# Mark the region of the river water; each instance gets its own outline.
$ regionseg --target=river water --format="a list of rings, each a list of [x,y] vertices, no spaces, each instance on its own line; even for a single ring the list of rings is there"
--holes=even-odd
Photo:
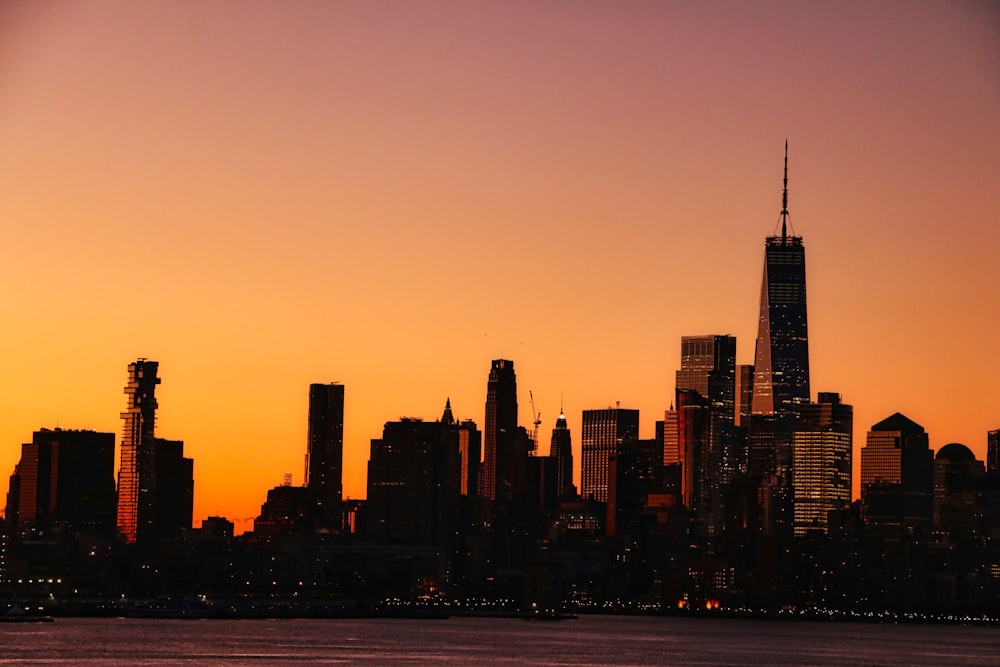
[[[0,664],[36,665],[340,665],[695,665],[888,665],[1000,665],[1000,628],[979,626],[866,624],[588,615],[572,621],[530,622],[518,619],[460,618],[433,620],[362,619],[254,620],[178,620],[107,618],[59,618],[53,623],[0,624]]]

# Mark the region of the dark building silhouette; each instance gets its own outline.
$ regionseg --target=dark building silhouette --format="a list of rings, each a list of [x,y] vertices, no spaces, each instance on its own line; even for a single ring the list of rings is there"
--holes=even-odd
[[[853,406],[841,402],[840,394],[820,391],[817,402],[801,406],[799,422],[792,437],[792,483],[794,491],[794,531],[799,537],[812,528],[827,531],[829,512],[847,509],[851,501],[852,476]]]
[[[124,422],[120,453],[120,462],[118,478],[117,519],[118,530],[129,544],[136,542],[140,534],[152,526],[152,501],[148,496],[153,488],[154,462],[155,414],[156,410],[155,387],[161,382],[157,376],[158,362],[141,359],[128,365],[128,381],[124,391],[128,397],[126,410],[120,414]]]
[[[262,543],[285,538],[298,534],[307,534],[313,532],[317,527],[319,519],[316,505],[310,490],[306,487],[284,485],[275,487],[268,491],[265,503],[262,506],[259,516],[255,518],[252,542]]]
[[[497,490],[510,485],[514,466],[514,453],[518,413],[515,371],[513,361],[499,359],[492,362],[488,381],[485,411],[484,448],[484,459],[482,469],[482,482],[480,489],[483,496],[492,500],[497,499]]]
[[[382,438],[371,440],[371,452],[368,466],[367,503],[368,537],[383,544],[430,547],[453,547],[458,528],[461,469],[458,430],[451,424],[406,418],[384,424]]]
[[[183,442],[167,440],[155,437],[156,385],[161,382],[157,376],[158,362],[139,359],[128,366],[129,376],[125,391],[128,398],[127,409],[120,414],[124,422],[118,483],[117,522],[118,530],[127,543],[154,545],[158,540],[176,537],[183,531],[191,528],[193,509],[193,459],[183,457]]]
[[[926,528],[930,526],[932,505],[931,499],[933,454],[929,447],[928,436],[923,427],[898,412],[872,426],[861,452],[861,492],[865,521],[869,523],[898,526],[904,528]]]
[[[986,471],[991,472],[1000,471],[1000,429],[989,431],[987,435],[987,450]]]
[[[306,467],[306,485],[315,500],[324,509],[333,528],[339,530],[341,526],[340,516],[341,512],[343,473],[343,425],[345,392],[344,385],[337,383],[324,384],[311,384],[309,393],[308,440]]]
[[[735,389],[734,396],[735,400],[734,415],[734,422],[737,427],[746,426],[750,420],[753,389],[754,367],[752,364],[742,364],[736,366]]]
[[[8,497],[7,519],[13,530],[22,536],[43,535],[57,528],[73,532],[84,532],[97,535],[113,535],[115,527],[114,434],[91,431],[57,430],[42,429],[33,434],[32,443],[24,443]]]
[[[180,537],[184,532],[192,527],[194,486],[193,459],[184,457],[184,442],[155,438],[154,443],[154,476],[156,481],[153,499],[156,535],[157,539],[168,539]]]
[[[950,443],[941,448],[935,456],[933,470],[933,525],[936,530],[958,531],[970,533],[978,528],[983,515],[981,500],[985,470],[983,462],[977,459],[969,448],[959,443]]]
[[[609,487],[607,507],[606,529],[609,536],[628,530],[633,523],[639,520],[648,503],[649,495],[658,493],[662,489],[663,477],[662,446],[655,438],[646,440],[628,440],[618,446],[614,455],[609,462]]]
[[[623,442],[637,440],[639,431],[639,410],[616,408],[583,410],[581,426],[582,433],[581,440],[582,459],[581,466],[581,497],[604,502],[608,500],[608,462]]]
[[[719,482],[720,457],[718,452],[713,452],[711,438],[711,425],[712,411],[710,401],[695,390],[678,388],[676,392],[676,410],[681,479],[681,499],[684,506],[688,508],[699,544],[707,544],[717,533],[719,527],[716,522],[722,509]]]
[[[573,462],[571,433],[562,408],[552,431],[549,456],[555,461],[556,473],[556,490],[559,498],[567,497],[573,494],[574,490],[573,479]]]
[[[761,291],[759,323],[755,354],[749,460],[748,467],[756,473],[776,472],[784,476],[790,463],[790,442],[798,407],[810,400],[805,254],[802,237],[790,234],[788,229],[787,146],[786,141],[784,184],[781,214],[781,234],[766,238],[764,272]],[[755,428],[753,421],[757,416],[761,416],[762,428]],[[774,451],[768,452],[769,444]]]
[[[728,335],[682,336],[681,343],[681,367],[676,373],[678,428],[683,429],[685,437],[678,439],[683,459],[684,501],[704,530],[705,537],[716,536],[722,528],[722,491],[740,468],[734,419],[735,414],[736,338]],[[702,397],[703,402],[693,401],[691,391]],[[697,420],[692,416],[696,408],[699,413]]]

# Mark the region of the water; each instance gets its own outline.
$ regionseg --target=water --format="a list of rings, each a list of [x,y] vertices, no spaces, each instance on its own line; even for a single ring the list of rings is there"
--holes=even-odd
[[[0,624],[0,664],[37,665],[310,665],[586,665],[888,665],[1000,665],[1000,628],[976,626],[864,624],[610,616],[582,616],[576,620],[532,623],[517,619],[455,618],[443,620],[347,619],[316,620],[201,620],[60,618],[51,624]]]

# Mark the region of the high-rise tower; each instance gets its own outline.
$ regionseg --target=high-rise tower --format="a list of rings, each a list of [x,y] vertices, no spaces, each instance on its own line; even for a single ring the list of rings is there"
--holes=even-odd
[[[161,382],[157,376],[158,362],[140,359],[128,366],[128,381],[124,391],[128,397],[127,409],[120,414],[124,422],[118,482],[117,526],[126,542],[149,546],[161,539],[177,537],[183,531],[191,528],[194,490],[193,471],[193,459],[183,457],[183,442],[166,440],[155,437],[155,415],[157,407],[154,388]]]
[[[492,361],[488,382],[485,411],[484,452],[481,492],[483,496],[492,500],[496,499],[498,485],[509,484],[513,473],[513,461],[517,422],[517,411],[516,378],[513,361],[501,359]]]
[[[638,439],[639,428],[639,410],[612,408],[582,411],[582,425],[581,449],[582,455],[580,496],[592,499],[607,503],[609,482],[609,462],[623,443]]]
[[[809,402],[810,394],[807,320],[805,255],[802,237],[789,233],[787,148],[786,142],[780,234],[767,237],[765,243],[765,262],[762,282],[751,408],[751,439],[748,469],[757,473],[784,472],[790,463],[790,441],[798,407]]]
[[[328,384],[311,384],[309,395],[307,466],[306,477],[306,485],[313,496],[314,500],[335,513],[342,499],[343,441],[343,425],[345,390],[344,385],[337,383]],[[334,514],[328,518],[336,518]]]
[[[117,519],[118,529],[128,543],[134,543],[145,525],[152,523],[150,493],[153,487],[154,464],[155,414],[156,409],[155,388],[161,381],[157,376],[158,362],[141,359],[128,365],[128,380],[124,392],[128,397],[127,408],[120,414],[124,422],[121,446],[118,485]]]
[[[787,141],[786,142],[784,182],[781,217],[781,234],[765,238],[765,262],[761,293],[759,324],[755,355],[752,414],[781,416],[794,415],[796,405],[807,403],[810,397],[806,297],[806,280],[804,248],[801,237],[788,234]]]
[[[817,402],[802,406],[798,425],[792,436],[793,464],[792,480],[794,491],[794,533],[801,536],[811,529],[827,530],[829,512],[844,509],[850,504],[852,484],[852,454],[853,406],[841,402],[840,394],[820,391]]]
[[[566,418],[561,408],[560,413],[556,420],[556,424],[552,431],[549,456],[556,461],[556,492],[559,499],[568,496],[573,488],[572,476],[573,466],[571,439],[571,433],[568,427]]]

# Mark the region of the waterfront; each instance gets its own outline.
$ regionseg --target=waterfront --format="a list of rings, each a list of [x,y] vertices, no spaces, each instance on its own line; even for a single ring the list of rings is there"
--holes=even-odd
[[[59,618],[55,623],[0,626],[0,664],[91,665],[298,665],[323,664],[390,665],[666,665],[996,665],[1000,636],[1000,628],[947,625],[833,623],[588,615],[569,621],[535,623],[511,618],[456,618],[437,620],[366,619],[235,620],[169,620],[109,618]]]

